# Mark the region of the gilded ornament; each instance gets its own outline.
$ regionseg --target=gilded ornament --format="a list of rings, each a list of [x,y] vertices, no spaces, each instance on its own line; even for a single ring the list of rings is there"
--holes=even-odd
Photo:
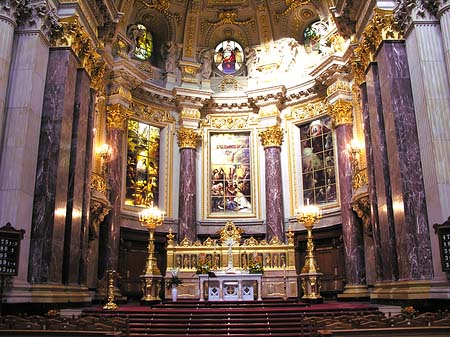
[[[169,233],[166,235],[167,239],[167,243],[168,247],[172,247],[174,246],[174,242],[175,234],[173,234],[173,232],[172,228],[169,228]]]
[[[356,82],[359,84],[363,83],[365,79],[365,72],[370,62],[374,61],[374,56],[382,41],[387,40],[402,40],[403,36],[399,26],[395,19],[392,11],[388,10],[383,10],[376,8],[373,16],[362,33],[360,41],[356,45],[353,51],[353,56],[351,59],[350,63]]]
[[[90,186],[91,190],[94,190],[106,195],[107,187],[106,181],[104,177],[98,174],[92,172],[90,182]]]
[[[200,112],[198,109],[192,108],[183,108],[181,112],[181,116],[179,116],[183,119],[185,118],[196,119],[200,119]]]
[[[370,206],[370,202],[369,198],[367,194],[365,194],[358,196],[351,204],[352,208],[356,213],[358,217],[362,220],[363,227],[365,231],[368,235],[372,235],[371,214]]]
[[[169,11],[170,5],[170,1],[168,0],[162,0],[156,1],[155,5],[153,0],[151,4],[143,0],[139,0],[145,7],[150,9],[154,9],[165,15],[166,17],[174,19],[178,25],[180,22],[180,15],[176,13],[173,13]]]
[[[276,125],[271,127],[270,127],[263,131],[260,131],[259,134],[261,141],[262,144],[264,148],[273,147],[281,147],[281,146],[283,142],[284,131],[280,126]]]
[[[196,149],[197,143],[201,138],[201,136],[198,130],[195,130],[191,128],[181,127],[177,130],[178,142],[179,149],[188,148]]]
[[[353,189],[355,191],[363,187],[368,185],[368,179],[367,168],[366,168],[358,170],[354,173],[352,181]]]
[[[262,117],[280,116],[280,111],[276,105],[270,105],[262,107],[259,110],[259,116]]]
[[[222,244],[225,244],[230,239],[237,243],[241,242],[241,237],[245,232],[234,224],[233,221],[229,220],[225,225],[218,233],[220,236],[220,240]]]
[[[325,102],[321,101],[317,103],[308,103],[307,105],[294,108],[292,111],[291,116],[296,119],[300,120],[304,120],[308,119],[324,114],[327,110],[327,106]]]
[[[126,108],[120,104],[117,104],[113,105],[109,105],[107,108],[107,127],[110,129],[116,129],[124,131],[126,128],[126,123],[127,119],[131,116],[131,112]]]
[[[280,17],[285,17],[292,11],[302,6],[310,3],[312,1],[310,0],[285,0],[287,8],[284,11],[275,13],[274,16],[277,21],[278,21],[282,18]]]
[[[352,92],[350,83],[346,81],[339,80],[331,84],[327,89],[327,96],[331,96],[334,94],[338,92],[342,92],[350,94]]]
[[[206,20],[202,21],[201,26],[201,31],[203,32],[209,27],[217,27],[222,26],[226,24],[242,26],[247,25],[251,25],[254,31],[256,29],[256,25],[255,20],[251,19],[243,20],[238,20],[238,12],[235,10],[226,10],[228,11],[219,12],[218,15],[219,21],[213,21]]]
[[[176,121],[175,119],[168,110],[163,110],[147,105],[140,104],[135,102],[133,102],[130,107],[131,112],[135,115],[147,122],[169,123],[173,123]]]
[[[203,120],[201,124],[205,127],[209,127],[217,129],[239,129],[248,128],[252,126],[258,125],[258,116],[251,114],[247,114],[243,115],[223,116],[211,115],[207,115],[205,120]]]
[[[353,124],[353,115],[352,113],[353,107],[351,102],[339,99],[341,100],[338,100],[328,107],[328,113],[332,119],[335,126],[347,124]]]

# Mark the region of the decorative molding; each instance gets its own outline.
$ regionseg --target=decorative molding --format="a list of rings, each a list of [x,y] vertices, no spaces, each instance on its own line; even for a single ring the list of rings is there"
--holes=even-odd
[[[227,11],[218,12],[218,16],[219,20],[215,21],[203,20],[201,24],[201,31],[204,32],[208,28],[221,26],[227,24],[242,26],[251,25],[252,29],[256,31],[256,23],[254,19],[238,20],[238,14],[237,10],[225,10]]]
[[[334,124],[336,127],[341,125],[348,124],[353,124],[353,115],[352,113],[353,107],[351,102],[345,100],[339,99],[332,104],[328,105],[328,113],[332,119]]]
[[[280,126],[276,125],[268,128],[263,131],[260,131],[259,134],[261,141],[262,144],[264,148],[275,147],[281,147],[282,143],[283,143],[284,131]]]
[[[198,130],[195,130],[191,128],[181,127],[177,130],[177,132],[178,140],[177,138],[178,145],[180,149],[187,148],[196,149],[198,140],[202,139],[201,138],[201,135]]]
[[[348,81],[338,80],[337,81],[330,85],[327,89],[327,96],[331,96],[337,93],[338,92],[342,92],[346,93],[350,95],[352,92],[351,85]]]
[[[147,8],[156,10],[163,14],[167,17],[175,20],[177,24],[179,24],[181,20],[180,15],[176,13],[173,13],[169,11],[170,5],[170,1],[168,0],[162,0],[156,1],[156,4],[151,3],[147,3],[147,2],[143,0],[138,0]]]
[[[200,119],[201,115],[200,111],[198,109],[192,108],[184,108],[181,110],[180,117],[182,119],[186,119],[184,118],[191,119]]]
[[[21,1],[19,0],[0,0],[0,15],[2,18],[2,20],[5,20],[9,21],[14,27],[16,24],[16,20],[15,22],[17,8]]]
[[[213,114],[215,115],[207,115],[205,120],[201,122],[202,127],[208,127],[216,129],[243,129],[258,125],[258,116],[253,114],[237,115],[229,116],[231,115],[219,115]]]
[[[136,116],[144,120],[149,122],[166,123],[175,123],[176,121],[174,117],[170,113],[170,111],[166,110],[158,109],[154,107],[144,104],[133,102],[130,106],[129,110]]]
[[[309,103],[305,105],[298,107],[292,109],[291,113],[291,117],[297,120],[305,120],[313,118],[324,114],[328,112],[327,105],[325,101],[319,101],[321,102],[313,103]]]
[[[355,80],[359,85],[365,81],[365,72],[370,62],[374,62],[374,57],[379,46],[385,40],[402,40],[403,36],[399,26],[395,19],[392,11],[375,8],[373,18],[370,20],[361,36],[360,42],[354,46],[353,56],[350,60],[350,64]]]
[[[271,104],[273,105],[269,105],[260,107],[259,112],[259,116],[262,117],[267,117],[280,116],[280,111],[276,104]]]
[[[120,104],[115,104],[113,105],[109,105],[107,108],[107,127],[110,129],[116,129],[120,130],[125,131],[126,127],[126,123],[127,119],[131,116],[131,112],[127,108]]]
[[[285,17],[292,11],[300,7],[308,4],[311,3],[311,0],[285,0],[287,8],[284,11],[280,12],[276,12],[274,15],[275,20],[278,21],[283,17]]]

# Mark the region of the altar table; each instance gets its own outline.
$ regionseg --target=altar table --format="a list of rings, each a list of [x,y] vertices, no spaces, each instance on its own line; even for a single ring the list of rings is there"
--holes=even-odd
[[[200,295],[200,301],[205,301],[204,291],[205,289],[205,282],[208,282],[211,287],[210,283],[219,283],[218,296],[218,301],[235,300],[234,296],[226,296],[229,294],[224,294],[228,287],[233,290],[237,286],[237,301],[247,300],[251,300],[248,298],[244,298],[243,293],[243,282],[245,287],[253,287],[252,285],[254,281],[257,283],[257,300],[261,301],[262,285],[262,274],[236,273],[216,273],[212,276],[207,274],[202,274],[198,275],[199,279]],[[252,284],[249,286],[245,284],[251,283]]]

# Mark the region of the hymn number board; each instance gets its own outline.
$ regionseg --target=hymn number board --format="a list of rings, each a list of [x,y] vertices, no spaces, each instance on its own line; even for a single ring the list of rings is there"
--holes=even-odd
[[[445,272],[450,272],[450,217],[447,221],[442,224],[435,224],[434,227],[439,238],[441,254],[442,270]]]
[[[20,250],[20,242],[23,238],[25,230],[17,230],[12,227],[10,223],[7,223],[6,225],[0,228],[0,276],[14,276],[18,275],[19,256]]]

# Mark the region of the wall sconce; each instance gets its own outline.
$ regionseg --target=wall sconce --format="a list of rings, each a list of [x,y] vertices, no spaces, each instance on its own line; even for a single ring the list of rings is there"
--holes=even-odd
[[[356,139],[352,139],[350,143],[349,145],[348,143],[348,149],[351,163],[354,174],[356,174],[361,168],[361,154],[364,148],[364,146],[360,141]]]
[[[101,172],[104,177],[106,177],[107,168],[107,164],[111,159],[112,154],[112,150],[110,146],[107,144],[103,144],[98,148],[96,152],[100,156],[102,160],[101,165]]]

